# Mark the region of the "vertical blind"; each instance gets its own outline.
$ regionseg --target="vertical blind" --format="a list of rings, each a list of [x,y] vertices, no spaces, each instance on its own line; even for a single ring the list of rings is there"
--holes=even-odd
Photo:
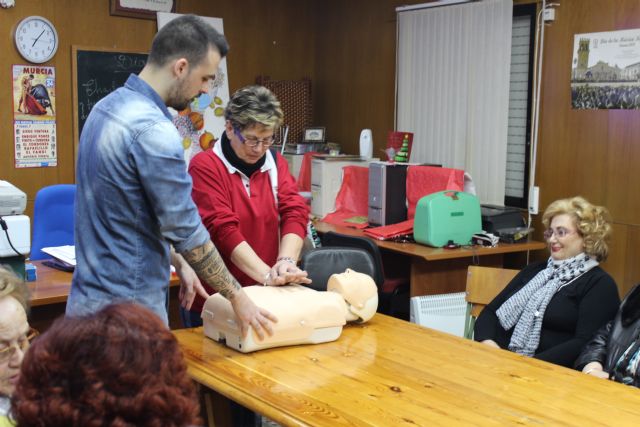
[[[484,203],[503,204],[505,191],[512,21],[512,0],[485,0],[480,2],[398,13],[397,101],[396,116],[397,130],[415,133],[410,162],[439,163],[452,168],[464,169],[473,177],[479,198]]]
[[[526,167],[527,133],[528,92],[529,88],[530,51],[532,30],[531,19],[528,15],[513,18],[512,43],[509,101],[508,136],[507,151],[505,196],[519,198],[525,198],[525,173]]]

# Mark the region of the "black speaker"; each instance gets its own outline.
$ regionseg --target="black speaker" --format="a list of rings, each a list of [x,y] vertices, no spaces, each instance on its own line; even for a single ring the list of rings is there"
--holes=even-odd
[[[369,166],[368,207],[368,222],[372,225],[386,225],[398,223],[407,219],[406,195],[406,188],[407,164],[390,163],[382,162],[372,162]]]

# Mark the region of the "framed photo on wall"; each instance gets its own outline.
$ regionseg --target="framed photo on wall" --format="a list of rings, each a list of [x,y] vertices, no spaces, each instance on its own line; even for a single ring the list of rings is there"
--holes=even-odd
[[[112,15],[155,20],[157,12],[176,12],[177,0],[110,0],[110,14]]]
[[[325,143],[325,127],[314,127],[312,128],[306,128],[304,131],[303,142],[308,143]]]

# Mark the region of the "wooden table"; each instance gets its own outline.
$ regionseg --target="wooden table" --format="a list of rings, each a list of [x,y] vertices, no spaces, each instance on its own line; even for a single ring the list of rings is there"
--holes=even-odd
[[[30,321],[31,325],[40,331],[46,330],[51,323],[58,317],[64,314],[67,299],[70,291],[72,278],[72,273],[59,270],[44,265],[42,261],[29,261],[36,267],[37,275],[37,280],[33,282],[27,282],[31,295],[31,310]],[[169,316],[170,326],[173,328],[181,327],[181,323],[179,320],[177,300],[177,293],[179,282],[177,276],[171,274],[170,285],[170,293],[170,305]]]
[[[495,248],[475,246],[452,249],[435,248],[415,243],[401,243],[372,239],[380,249],[403,254],[411,257],[411,271],[410,276],[411,296],[440,294],[465,291],[467,269],[468,265],[478,265],[494,267],[504,267],[504,254],[514,254],[547,248],[544,242],[532,241],[509,244],[500,242]],[[354,236],[367,237],[362,230],[320,222],[315,225],[319,233],[323,233],[331,231]]]
[[[588,376],[579,372],[453,336],[377,313],[370,322],[363,325],[347,325],[338,341],[324,344],[276,348],[249,354],[241,354],[205,337],[201,328],[180,330],[174,332],[184,352],[190,376],[200,384],[286,426],[336,426],[340,425],[371,426],[533,425],[540,426],[579,425],[637,425],[640,420],[640,390],[610,381]]]

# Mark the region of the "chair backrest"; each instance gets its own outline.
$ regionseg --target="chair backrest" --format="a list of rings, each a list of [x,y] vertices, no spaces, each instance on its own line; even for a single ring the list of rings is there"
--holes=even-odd
[[[49,258],[49,256],[40,250],[44,247],[70,245],[74,245],[74,221],[76,184],[60,184],[45,187],[38,191],[35,198],[33,225],[33,237],[31,247],[30,259],[37,260]]]
[[[358,248],[366,251],[371,255],[375,269],[375,275],[372,275],[378,289],[382,289],[384,281],[384,274],[381,255],[378,246],[370,239],[365,237],[353,236],[343,234],[329,231],[322,236],[322,242],[324,246],[334,246],[354,248]]]
[[[497,294],[500,293],[520,270],[475,266],[469,266],[468,269],[466,285],[466,300],[471,306],[471,316],[475,318],[479,315],[483,308],[494,299]]]
[[[324,246],[310,250],[303,255],[301,261],[301,268],[307,272],[309,277],[313,283],[309,285],[304,285],[316,290],[323,291],[327,291],[327,283],[330,276],[336,273],[343,273],[347,268],[375,277],[376,269],[371,256],[367,251],[358,248],[338,247],[328,247]]]

